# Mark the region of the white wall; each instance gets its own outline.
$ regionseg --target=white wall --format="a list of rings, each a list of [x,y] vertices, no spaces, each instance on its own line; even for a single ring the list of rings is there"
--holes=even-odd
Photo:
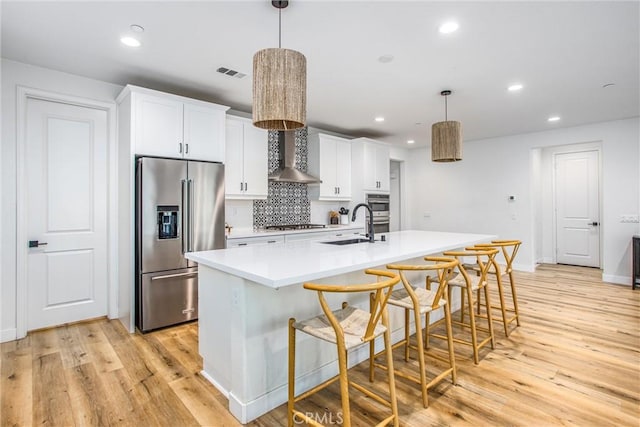
[[[540,148],[600,141],[602,147],[603,205],[602,230],[602,267],[604,280],[629,284],[631,275],[630,245],[632,236],[638,229],[638,224],[624,224],[619,222],[620,215],[640,213],[640,175],[638,165],[640,145],[639,118],[628,119],[512,136],[465,142],[462,162],[440,164],[431,162],[429,148],[415,149],[407,162],[411,228],[498,234],[501,238],[517,238],[524,241],[515,264],[521,270],[532,270],[535,265],[537,250],[534,245],[536,232],[535,204],[540,202],[540,195],[534,191],[535,176],[532,165],[541,163],[535,150]],[[543,235],[549,234],[548,224],[543,220]],[[508,202],[507,195],[516,195],[516,202]]]
[[[27,242],[16,242],[16,87],[20,85],[62,94],[88,98],[105,102],[114,102],[115,98],[122,88],[121,86],[7,60],[1,58],[1,95],[2,111],[1,172],[0,223],[4,224],[0,242],[0,303],[2,307],[0,322],[0,342],[16,338],[16,243],[25,244]]]

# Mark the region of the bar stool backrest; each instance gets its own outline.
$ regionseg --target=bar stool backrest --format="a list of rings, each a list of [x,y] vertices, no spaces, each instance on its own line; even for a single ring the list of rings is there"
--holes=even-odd
[[[453,256],[459,261],[461,257],[476,257],[476,261],[480,270],[480,283],[485,283],[486,281],[487,274],[490,268],[495,262],[495,257],[498,252],[498,249],[489,247],[469,247],[462,251],[447,251],[442,254],[446,256]],[[458,270],[462,275],[468,286],[471,284],[470,278],[462,262],[457,265]]]
[[[434,262],[431,264],[420,264],[416,265],[402,264],[388,264],[386,268],[399,271],[401,280],[415,307],[419,307],[419,300],[405,274],[406,271],[423,271],[427,272],[432,271],[436,272],[438,284],[438,288],[432,303],[432,309],[438,308],[441,299],[446,291],[448,282],[452,272],[459,263],[455,258],[445,257],[425,256],[424,261]]]
[[[500,248],[504,257],[506,264],[506,271],[503,273],[512,273],[512,265],[519,248],[522,242],[518,240],[494,240],[490,243],[484,243],[476,244],[475,247],[488,248]],[[496,271],[499,275],[500,273],[498,270],[496,265]]]
[[[399,275],[390,271],[381,270],[367,269],[364,273],[377,276],[377,281],[372,283],[362,284],[342,285],[326,284],[306,283],[302,286],[306,289],[317,291],[321,307],[335,331],[338,340],[344,340],[344,332],[338,320],[333,313],[326,300],[323,294],[324,292],[337,293],[345,293],[372,292],[374,295],[366,330],[362,338],[362,342],[367,342],[374,338],[375,327],[381,319],[394,286],[399,283],[400,279]]]

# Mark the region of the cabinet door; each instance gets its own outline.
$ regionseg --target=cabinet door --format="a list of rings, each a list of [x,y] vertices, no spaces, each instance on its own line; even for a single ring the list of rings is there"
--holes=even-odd
[[[351,200],[351,147],[349,142],[336,142],[336,149],[335,165],[336,171],[336,186],[339,188],[338,197],[343,200]]]
[[[331,138],[325,138],[321,137],[319,144],[319,178],[323,181],[320,185],[320,198],[327,199],[333,199],[338,197],[336,178],[336,148],[337,142]]]
[[[140,94],[135,94],[135,153],[139,154],[177,158],[182,157],[184,149],[183,136],[183,104],[170,99]]]
[[[244,123],[244,168],[245,196],[249,196],[254,199],[267,197],[268,189],[268,134],[266,130],[254,127],[251,123]]]
[[[198,105],[184,104],[184,157],[195,160],[203,160],[220,162],[224,162],[225,158],[225,142],[224,138],[225,122],[225,112],[220,110]]]
[[[366,143],[363,148],[364,160],[363,158],[364,168],[363,174],[364,176],[364,181],[363,185],[365,190],[371,190],[375,191],[379,190],[377,182],[376,165],[377,164],[376,157],[376,152],[377,146],[374,144]]]
[[[378,184],[377,190],[386,192],[390,191],[390,153],[388,147],[382,146],[376,146],[376,159],[375,163],[376,177]]]
[[[235,196],[243,196],[244,192],[243,167],[243,129],[244,125],[241,121],[226,119],[225,144],[225,192],[226,196],[232,198]]]

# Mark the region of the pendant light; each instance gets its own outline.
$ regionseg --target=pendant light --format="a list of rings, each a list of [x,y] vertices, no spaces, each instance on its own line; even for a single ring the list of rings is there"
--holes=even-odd
[[[442,90],[441,95],[445,97],[445,121],[432,124],[432,161],[437,162],[452,162],[462,160],[462,133],[460,121],[448,121],[448,112],[447,97],[453,92],[450,90]]]
[[[304,55],[294,50],[281,48],[281,15],[282,9],[288,6],[289,1],[272,1],[272,5],[279,10],[279,41],[278,48],[268,48],[256,52],[253,59],[253,123],[256,127],[273,130],[292,130],[304,127],[306,122],[306,59]]]

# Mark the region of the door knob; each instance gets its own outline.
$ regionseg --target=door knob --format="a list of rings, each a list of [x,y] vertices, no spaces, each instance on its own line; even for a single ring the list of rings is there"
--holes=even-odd
[[[594,226],[598,226],[599,224],[599,222],[592,222],[588,225]]]
[[[37,240],[31,240],[29,241],[28,242],[28,246],[29,248],[33,248],[49,244],[45,242],[40,242]]]

